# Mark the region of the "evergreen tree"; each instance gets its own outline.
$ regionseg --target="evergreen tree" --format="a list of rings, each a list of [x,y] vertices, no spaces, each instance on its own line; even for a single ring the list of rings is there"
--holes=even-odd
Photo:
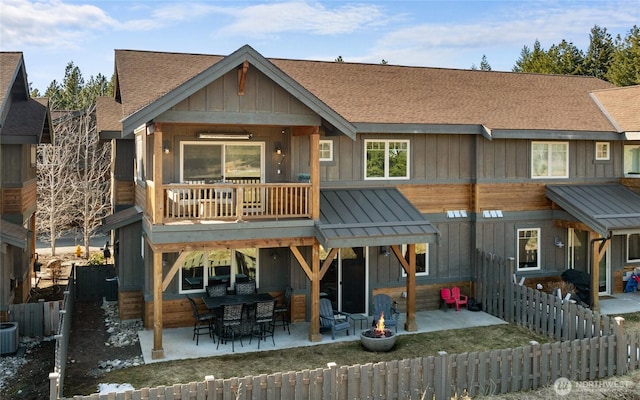
[[[611,35],[607,32],[606,28],[601,28],[596,25],[591,29],[590,38],[590,43],[585,57],[583,66],[584,74],[589,76],[593,76],[601,79],[605,79],[608,71],[613,61],[615,49]]]
[[[640,27],[634,26],[623,39],[618,36],[615,42],[615,51],[613,55],[613,59],[610,67],[606,75],[607,80],[617,86],[628,86],[640,84]]]
[[[532,51],[526,46],[522,49],[520,58],[516,61],[516,65],[512,68],[514,72],[548,73],[553,73],[553,64],[549,55],[542,47],[538,39],[536,39]]]
[[[571,43],[563,39],[559,45],[552,45],[547,53],[551,64],[551,69],[552,73],[556,74],[577,75],[581,74],[582,67],[584,56],[581,50]]]

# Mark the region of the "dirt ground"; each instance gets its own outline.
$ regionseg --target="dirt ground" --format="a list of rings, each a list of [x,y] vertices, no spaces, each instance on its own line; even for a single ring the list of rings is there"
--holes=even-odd
[[[105,346],[109,336],[104,323],[104,311],[101,307],[101,301],[75,302],[72,323],[72,328],[63,393],[68,399],[76,394],[86,394],[95,393],[99,384],[101,371],[99,365],[100,361],[120,359],[128,359],[141,354],[139,344],[123,347]],[[42,340],[38,344],[25,353],[24,357],[28,360],[13,376],[5,381],[5,386],[0,392],[0,399],[4,400],[35,399],[47,399],[49,395],[49,373],[53,372],[55,348],[55,340]],[[62,299],[64,286],[49,284],[42,280],[37,290],[32,291],[32,301],[36,301],[41,298],[47,301]],[[61,256],[66,261],[74,258],[71,256]],[[59,283],[66,284],[66,280]]]

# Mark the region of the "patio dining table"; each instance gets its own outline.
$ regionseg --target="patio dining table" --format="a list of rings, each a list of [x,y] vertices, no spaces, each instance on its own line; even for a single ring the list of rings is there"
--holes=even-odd
[[[202,298],[206,306],[209,310],[213,310],[221,307],[225,305],[236,304],[252,305],[258,302],[264,301],[275,300],[269,293],[254,293],[256,294],[236,295],[228,295],[217,297],[206,297],[206,296]]]

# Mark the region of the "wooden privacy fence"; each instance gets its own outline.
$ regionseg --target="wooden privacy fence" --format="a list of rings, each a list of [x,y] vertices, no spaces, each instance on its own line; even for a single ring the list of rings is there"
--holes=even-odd
[[[9,305],[9,310],[10,320],[14,322],[18,322],[19,335],[29,337],[41,337],[54,335],[57,332],[59,324],[59,312],[62,307],[63,300],[46,302],[13,304]]]
[[[588,338],[614,334],[616,327],[616,322],[614,318],[599,313],[570,301],[561,299],[554,295],[514,283],[513,274],[514,260],[501,258],[489,253],[477,251],[476,265],[478,274],[476,295],[481,301],[483,311],[509,322],[528,327],[533,332],[553,338],[560,341],[564,340]]]
[[[56,342],[54,358],[54,371],[49,374],[50,388],[50,399],[60,399],[63,395],[62,389],[64,386],[64,381],[69,344],[71,332],[71,327],[75,297],[75,279],[69,279],[62,304],[64,308],[59,312],[58,319],[58,329],[55,336]],[[72,266],[71,276],[74,276],[74,270],[75,266]]]
[[[549,344],[533,344],[516,348],[448,355],[445,351],[433,356],[403,360],[281,373],[225,379],[216,379],[209,375],[204,381],[132,390],[117,395],[109,394],[82,396],[73,396],[77,400],[138,399],[199,399],[204,400],[303,399],[445,399],[483,394],[487,395],[536,389],[553,384],[555,380],[562,377],[572,380],[590,380],[615,375],[621,375],[640,368],[639,360],[640,334],[627,335],[620,331],[615,335],[574,340]]]

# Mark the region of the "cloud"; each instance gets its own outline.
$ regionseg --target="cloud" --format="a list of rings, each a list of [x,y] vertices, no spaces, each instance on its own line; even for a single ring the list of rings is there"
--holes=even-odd
[[[334,35],[350,33],[365,28],[385,24],[384,16],[380,8],[374,5],[360,4],[345,5],[330,9],[319,3],[311,3],[300,1],[293,1],[270,4],[263,4],[250,6],[233,11],[235,19],[230,25],[224,28],[227,35],[259,36],[265,34],[272,34],[290,32],[304,33],[316,35]]]
[[[18,49],[25,46],[44,47],[63,47],[74,48],[80,39],[94,31],[109,26],[115,25],[116,21],[107,15],[99,8],[91,5],[73,4],[64,3],[58,0],[33,2],[25,0],[3,0],[1,5],[0,22],[0,35],[2,39],[2,47]]]

